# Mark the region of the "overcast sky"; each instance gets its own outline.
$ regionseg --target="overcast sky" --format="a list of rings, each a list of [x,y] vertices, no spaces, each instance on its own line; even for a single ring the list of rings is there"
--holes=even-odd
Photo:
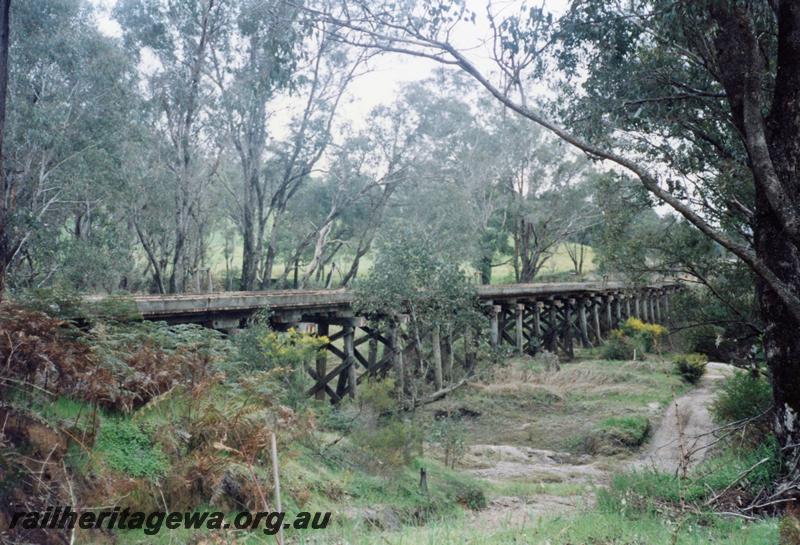
[[[421,80],[429,77],[442,68],[433,61],[394,54],[385,54],[371,60],[371,71],[352,82],[347,99],[340,112],[341,119],[359,126],[370,110],[376,105],[392,103],[405,83]],[[490,70],[489,51],[486,44],[490,35],[488,23],[485,16],[486,10],[486,0],[467,0],[468,7],[479,15],[475,24],[461,23],[454,35],[453,42],[461,49],[469,52],[470,59],[483,70]],[[109,35],[117,36],[121,35],[121,28],[111,15],[111,11],[118,0],[91,0],[98,8],[98,25],[103,32]],[[519,0],[493,0],[493,12],[497,15],[518,11],[523,2]],[[544,0],[545,8],[555,14],[561,13],[565,10],[569,0]]]

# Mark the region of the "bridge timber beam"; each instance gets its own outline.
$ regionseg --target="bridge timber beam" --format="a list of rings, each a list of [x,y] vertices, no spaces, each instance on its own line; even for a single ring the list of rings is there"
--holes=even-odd
[[[264,313],[273,327],[280,330],[304,324],[328,340],[312,362],[307,362],[306,370],[315,383],[306,393],[321,400],[328,398],[332,403],[357,396],[359,383],[385,377],[393,370],[399,388],[406,390],[411,376],[425,367],[426,377],[440,389],[452,379],[455,368],[474,369],[480,331],[470,329],[458,331],[449,324],[439,324],[419,338],[406,332],[407,316],[397,315],[385,332],[354,313],[352,291],[339,290],[296,290],[136,296],[134,300],[143,318],[171,323],[193,323],[228,331],[244,327],[256,313]],[[517,354],[535,355],[543,349],[573,357],[575,342],[584,347],[597,346],[627,318],[637,317],[649,322],[670,323],[669,296],[681,288],[677,283],[636,286],[614,282],[495,285],[475,287],[485,311],[488,325],[483,331],[492,346],[498,349],[506,345]],[[418,364],[423,361],[434,364],[429,368]]]

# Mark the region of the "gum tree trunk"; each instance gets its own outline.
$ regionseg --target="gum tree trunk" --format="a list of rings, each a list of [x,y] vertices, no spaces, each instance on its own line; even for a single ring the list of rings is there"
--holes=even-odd
[[[796,297],[800,292],[800,236],[797,229],[800,224],[800,38],[800,3],[785,1],[775,7],[778,20],[778,59],[775,86],[770,112],[765,120],[766,154],[751,153],[751,158],[756,166],[767,159],[774,172],[754,167],[756,186],[755,249],[757,254],[788,287]],[[764,341],[766,357],[772,376],[775,411],[774,431],[779,441],[789,477],[785,483],[787,493],[793,485],[796,496],[800,479],[800,336],[800,322],[797,309],[790,306],[763,282],[759,281],[759,301],[762,315],[767,325]],[[745,108],[744,117],[746,126],[749,117]]]
[[[758,293],[761,312],[766,324],[764,346],[767,363],[771,372],[775,410],[774,431],[781,447],[791,482],[800,482],[800,388],[800,325],[776,295],[764,285],[764,281],[758,281]],[[793,285],[800,294],[800,273],[798,267],[798,253],[796,248],[785,241],[767,218],[761,218],[757,238],[759,252],[774,270],[782,270],[784,281]]]
[[[10,207],[11,197],[5,174],[3,162],[3,138],[5,117],[8,73],[8,54],[10,33],[9,22],[11,0],[0,0],[0,301],[3,296],[8,265],[13,254],[9,230],[9,216],[12,211]]]

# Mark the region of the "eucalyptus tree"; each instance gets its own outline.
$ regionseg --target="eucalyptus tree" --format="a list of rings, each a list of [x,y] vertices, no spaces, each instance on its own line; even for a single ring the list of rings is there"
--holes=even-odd
[[[411,179],[397,198],[398,214],[407,220],[423,224],[460,251],[459,262],[473,264],[483,283],[489,283],[494,262],[502,256],[511,255],[517,281],[530,282],[565,240],[588,224],[591,208],[589,200],[581,198],[584,178],[592,172],[585,161],[564,150],[556,140],[539,130],[532,130],[517,120],[508,118],[496,104],[462,92],[463,78],[438,77],[434,79],[407,85],[399,101],[407,123],[412,124],[415,150],[406,175]]]
[[[6,192],[6,180],[2,162],[3,140],[6,112],[6,102],[8,82],[8,53],[10,41],[10,8],[11,0],[1,0],[0,5],[0,191],[0,299],[2,298],[5,286],[5,279],[10,245],[7,238],[6,229],[8,218],[8,205],[5,198]]]
[[[361,267],[361,261],[371,250],[375,239],[385,222],[390,209],[397,200],[398,191],[409,186],[418,163],[417,144],[413,117],[401,103],[388,106],[379,106],[370,112],[367,127],[348,141],[349,146],[343,146],[337,157],[339,168],[335,175],[341,180],[349,178],[360,180],[359,198],[345,211],[343,221],[350,238],[345,248],[351,257],[349,267],[343,268],[342,285],[346,286],[355,280]]]
[[[765,327],[757,312],[753,273],[740,261],[736,260],[718,244],[705,237],[681,217],[668,214],[660,216],[654,211],[652,199],[642,187],[633,180],[618,174],[608,174],[599,178],[596,196],[603,222],[592,233],[596,264],[604,274],[614,274],[624,270],[625,277],[636,282],[646,282],[659,277],[679,277],[686,283],[702,289],[687,289],[672,303],[674,324],[672,331],[680,331],[688,341],[688,349],[708,353],[709,357],[724,361],[747,362]]]
[[[300,287],[306,287],[311,276],[333,258],[344,245],[343,235],[350,234],[345,230],[338,232],[338,226],[349,227],[340,220],[344,213],[364,202],[374,191],[381,192],[381,185],[384,180],[377,180],[358,175],[358,171],[351,170],[351,165],[336,164],[330,169],[327,179],[329,188],[325,202],[327,205],[321,218],[312,223],[311,228],[298,249],[308,245],[312,250],[308,263],[299,282]],[[395,185],[391,180],[387,180],[390,192]],[[342,162],[342,154],[339,154],[338,163]]]
[[[206,222],[203,212],[203,205],[218,166],[221,145],[210,119],[210,112],[216,99],[213,86],[204,75],[210,66],[212,49],[223,37],[231,16],[231,2],[227,0],[121,0],[116,7],[113,14],[121,22],[127,47],[138,53],[150,57],[150,73],[146,76],[147,94],[151,103],[155,135],[154,142],[159,152],[154,158],[160,171],[164,173],[148,191],[153,199],[160,200],[162,192],[169,194],[173,210],[166,216],[171,222],[171,246],[168,250],[168,281],[164,289],[171,292],[183,291],[191,271],[191,250],[204,243],[202,229]],[[144,232],[145,226],[139,225],[139,230]],[[165,182],[172,186],[168,189],[164,187]]]
[[[486,118],[485,104],[480,104],[471,96],[455,96],[461,82],[456,79],[438,77],[407,85],[394,106],[394,125],[401,131],[402,162],[405,182],[386,211],[384,231],[395,229],[397,225],[405,223],[424,225],[439,238],[441,247],[449,249],[460,264],[472,264],[481,271],[485,282],[489,281],[493,259],[508,235],[503,219],[506,209],[505,192],[500,179],[499,163],[505,151],[492,136],[492,125]],[[385,142],[393,142],[398,138],[388,131]]]
[[[403,124],[402,113],[399,109],[378,107],[370,116],[370,127],[347,137],[329,154],[329,165],[323,174],[310,181],[294,200],[287,215],[292,219],[292,230],[302,235],[295,238],[288,261],[293,267],[285,267],[281,282],[285,284],[288,273],[304,258],[306,264],[298,278],[298,287],[306,287],[314,276],[321,280],[326,266],[339,256],[341,285],[346,285],[355,278],[361,260],[368,252],[383,220],[385,211],[397,189],[408,179],[405,170],[408,149],[405,144],[401,128]]]
[[[241,182],[229,185],[234,209],[233,218],[240,231],[243,243],[240,289],[249,290],[255,289],[259,265],[263,256],[264,243],[269,217],[269,180],[263,171],[273,103],[283,90],[298,83],[295,76],[305,34],[298,18],[298,9],[292,3],[281,0],[270,1],[246,0],[236,5],[224,40],[212,44],[212,62],[208,68],[208,73],[220,92],[219,113],[234,149],[239,164]]]
[[[369,274],[355,283],[355,306],[358,312],[374,318],[390,329],[399,326],[399,314],[408,315],[408,336],[417,350],[417,369],[410,369],[402,366],[398,368],[400,396],[411,396],[411,407],[419,399],[421,390],[428,381],[427,375],[433,372],[437,386],[441,388],[444,376],[453,381],[452,370],[445,374],[440,366],[441,358],[426,358],[424,349],[425,340],[431,332],[445,330],[449,333],[455,330],[473,328],[480,322],[481,313],[476,295],[464,271],[443,240],[434,233],[416,224],[398,225],[392,236],[381,238],[374,265]],[[423,379],[418,381],[408,380],[411,376]],[[436,334],[433,343],[441,337]]]
[[[125,228],[125,216],[117,198],[122,184],[120,156],[137,100],[134,92],[136,79],[135,64],[114,39],[102,35],[96,27],[91,6],[87,2],[60,0],[34,0],[15,4],[12,15],[15,22],[11,40],[9,100],[5,130],[2,194],[3,210],[3,268],[8,267],[11,282],[21,287],[37,287],[63,280],[80,289],[115,289],[132,270],[132,255]]]
[[[795,492],[800,482],[800,338],[795,334],[800,324],[800,162],[800,99],[800,42],[796,38],[800,23],[800,5],[792,0],[758,1],[733,0],[613,2],[602,0],[574,0],[564,17],[556,22],[540,8],[525,8],[494,23],[495,64],[501,79],[479,68],[450,41],[455,26],[475,18],[460,2],[379,3],[350,0],[336,16],[322,15],[340,25],[340,39],[363,47],[424,57],[462,70],[509,109],[548,130],[595,159],[608,161],[631,173],[650,193],[748,266],[756,276],[760,310],[766,324],[765,353],[771,371],[775,406],[774,429],[789,469],[789,479],[777,494]],[[532,103],[529,89],[548,72],[551,60],[567,77],[551,113],[560,114],[562,125]]]
[[[516,282],[531,282],[559,247],[570,237],[575,235],[586,222],[590,213],[588,203],[578,197],[586,177],[590,172],[587,162],[563,149],[548,135],[537,128],[532,129],[521,124],[519,119],[507,119],[500,122],[494,137],[501,142],[504,152],[497,167],[500,171],[506,196],[510,230],[513,240],[513,263]]]
[[[287,209],[293,197],[309,181],[332,142],[332,129],[340,106],[351,83],[360,73],[364,57],[363,50],[352,56],[348,49],[330,38],[329,32],[323,28],[313,33],[304,45],[304,55],[309,61],[304,69],[297,75],[300,107],[291,117],[287,137],[272,142],[268,147],[269,158],[265,165],[269,193],[265,210],[271,229],[266,239],[266,248],[261,264],[261,288],[270,288],[276,256],[279,251],[279,242]]]
[[[459,78],[439,78],[411,85],[405,94],[406,109],[413,111],[418,118],[417,136],[419,152],[416,162],[415,193],[410,198],[416,221],[428,225],[444,242],[449,240],[449,246],[459,250],[459,263],[472,263],[480,273],[482,282],[490,282],[493,261],[508,234],[506,227],[507,203],[500,164],[506,155],[501,143],[491,136],[496,129],[491,116],[494,112],[491,104],[482,103],[473,96],[457,95],[464,82]]]

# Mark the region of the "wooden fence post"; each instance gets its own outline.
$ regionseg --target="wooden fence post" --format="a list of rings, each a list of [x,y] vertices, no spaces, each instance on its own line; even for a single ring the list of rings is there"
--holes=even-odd
[[[277,512],[282,512],[279,472],[277,446],[275,433],[271,433],[271,456],[273,469],[274,491],[275,505]],[[283,545],[284,543],[283,525],[281,524],[279,528],[279,535],[278,539],[279,545]]]

